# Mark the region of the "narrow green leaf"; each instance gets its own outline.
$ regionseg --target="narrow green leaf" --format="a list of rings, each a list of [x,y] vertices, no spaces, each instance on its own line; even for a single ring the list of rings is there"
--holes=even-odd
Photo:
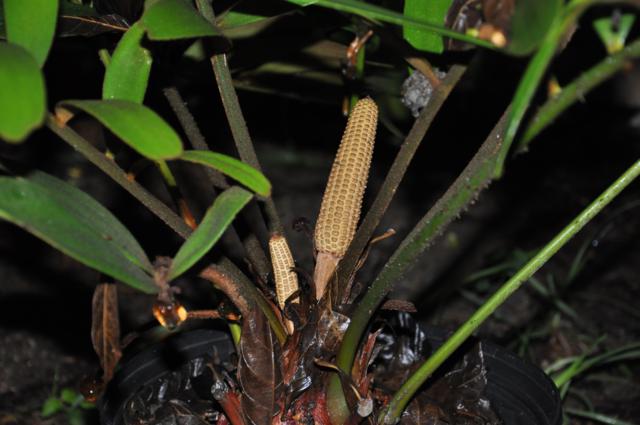
[[[127,258],[139,267],[151,274],[153,272],[153,268],[146,254],[137,241],[124,225],[117,220],[112,214],[91,196],[64,181],[42,172],[35,172],[28,178],[32,182],[48,189],[52,198],[74,214],[88,225],[93,227],[102,234],[108,234],[112,243],[116,245],[123,254]]]
[[[294,0],[287,0],[285,1],[302,6],[306,6],[314,4],[322,7],[359,15],[371,20],[390,23],[405,27],[409,26],[428,31],[457,40],[484,47],[493,49],[497,48],[491,42],[480,39],[476,37],[460,33],[440,25],[406,16],[393,10],[387,9],[367,2],[355,0],[316,0],[312,1]]]
[[[12,222],[78,261],[144,292],[151,293],[157,292],[157,288],[153,280],[142,268],[150,270],[150,264],[139,245],[125,227],[107,210],[91,197],[74,187],[49,175],[38,172],[27,178],[0,177],[0,218]]]
[[[4,0],[4,14],[7,40],[23,47],[32,54],[41,67],[45,62],[52,44],[56,25],[58,9],[58,0]]]
[[[233,39],[239,39],[252,37],[278,20],[278,19],[284,15],[268,16],[256,15],[233,11],[229,11],[216,17],[216,25],[226,37]]]
[[[213,36],[220,35],[218,31],[201,16],[196,9],[187,2],[183,0],[158,0],[144,12],[141,22],[147,28],[148,36],[151,40],[170,40]]]
[[[18,45],[0,42],[0,137],[10,142],[19,142],[25,139],[32,131],[40,126],[44,120],[46,109],[46,100],[44,79],[36,61],[28,52]]]
[[[229,11],[218,17],[217,16],[216,22],[217,26],[221,29],[231,29],[239,27],[256,23],[269,18],[265,16],[259,15],[250,14],[239,12],[233,11]]]
[[[527,55],[533,52],[540,44],[556,19],[561,12],[563,4],[563,0],[517,0],[514,14],[512,18],[507,51],[515,55]]]
[[[593,25],[596,32],[605,46],[609,54],[617,53],[625,47],[626,40],[635,20],[635,15],[631,14],[624,14],[615,19],[619,22],[615,23],[613,17],[607,17],[598,19],[593,22]]]
[[[103,99],[116,99],[127,100],[138,103],[142,103],[146,91],[152,63],[152,57],[149,51],[141,46],[141,41],[145,33],[144,28],[137,22],[126,32],[120,40],[112,56],[106,71],[103,84]]]
[[[219,239],[241,209],[249,202],[252,197],[251,193],[237,186],[233,186],[225,191],[216,198],[213,204],[207,211],[202,221],[181,247],[175,257],[168,275],[169,280],[175,279],[187,270],[203,257],[213,246]]]
[[[199,151],[194,150],[190,151],[185,151],[179,159],[204,165],[217,170],[244,185],[258,194],[264,196],[269,196],[271,192],[271,185],[268,179],[259,171],[245,163],[235,158],[225,155],[208,151]]]
[[[62,105],[75,107],[93,116],[117,136],[142,155],[153,160],[174,159],[182,154],[182,145],[179,137],[175,131],[159,116],[155,112],[141,104],[125,100],[69,100],[59,103]]]
[[[404,15],[413,19],[420,20],[434,24],[444,26],[447,14],[453,0],[404,0]],[[444,49],[444,43],[441,35],[411,26],[403,26],[403,36],[413,47],[417,49],[435,53],[442,53]]]

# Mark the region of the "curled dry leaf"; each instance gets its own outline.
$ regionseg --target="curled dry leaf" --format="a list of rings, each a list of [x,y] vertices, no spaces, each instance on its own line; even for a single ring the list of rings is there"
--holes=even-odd
[[[273,417],[276,413],[276,402],[281,399],[282,387],[281,360],[279,345],[272,332],[268,322],[262,312],[255,307],[244,318],[240,343],[240,358],[238,366],[238,375],[240,384],[242,388],[241,405],[246,425],[270,425]]]
[[[92,302],[92,321],[91,336],[93,347],[99,358],[100,363],[103,370],[103,383],[108,383],[112,377],[116,366],[121,356],[120,333],[118,310],[117,289],[115,283],[100,283],[95,289]]]

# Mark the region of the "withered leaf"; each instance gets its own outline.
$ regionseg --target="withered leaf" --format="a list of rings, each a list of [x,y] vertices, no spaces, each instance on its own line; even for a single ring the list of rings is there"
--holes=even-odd
[[[112,14],[96,16],[89,16],[67,15],[63,14],[59,16],[58,35],[63,36],[82,36],[89,37],[98,35],[109,32],[125,32],[130,26],[126,19],[121,16],[116,14]]]
[[[282,391],[281,358],[278,344],[264,315],[258,308],[250,310],[249,314],[244,318],[240,343],[240,358],[238,368],[239,381],[242,388],[241,407],[246,423],[252,425],[271,425],[272,418],[276,412],[276,403]]]
[[[115,283],[100,283],[95,289],[92,302],[92,317],[91,338],[94,349],[98,356],[103,372],[103,383],[108,383],[112,377],[116,366],[121,356],[120,333],[118,310],[117,289]]]

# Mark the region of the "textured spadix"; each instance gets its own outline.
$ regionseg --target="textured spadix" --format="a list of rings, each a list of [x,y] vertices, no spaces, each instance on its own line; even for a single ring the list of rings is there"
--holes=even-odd
[[[318,253],[314,277],[317,299],[321,298],[338,262],[344,255],[354,235],[359,220],[363,196],[367,181],[371,162],[377,124],[378,108],[372,99],[366,98],[358,101],[350,115],[340,146],[335,158],[325,191],[316,225],[314,239]]]

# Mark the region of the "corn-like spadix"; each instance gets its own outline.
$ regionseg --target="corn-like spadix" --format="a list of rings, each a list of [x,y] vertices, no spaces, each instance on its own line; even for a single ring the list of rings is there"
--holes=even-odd
[[[368,97],[357,102],[350,116],[338,151],[335,158],[325,191],[316,225],[314,239],[318,254],[314,276],[317,299],[321,298],[338,262],[344,255],[355,233],[360,216],[361,207],[370,167],[377,125],[378,109],[374,101]]]
[[[291,252],[285,238],[279,234],[274,234],[269,241],[269,247],[273,268],[276,285],[276,293],[279,305],[283,311],[285,307],[285,303],[289,297],[297,291],[299,287],[297,274],[293,269],[295,265]],[[292,302],[298,302],[297,298]]]

